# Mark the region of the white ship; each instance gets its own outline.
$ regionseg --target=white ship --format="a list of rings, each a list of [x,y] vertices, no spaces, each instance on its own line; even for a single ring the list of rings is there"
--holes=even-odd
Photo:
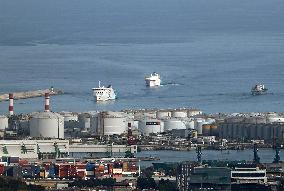
[[[265,87],[263,84],[256,84],[251,90],[251,94],[254,95],[262,95],[267,93],[268,89],[266,88]]]
[[[160,75],[155,72],[153,72],[150,76],[146,76],[145,78],[146,86],[152,87],[155,86],[160,86],[161,82],[160,77]]]
[[[106,87],[102,86],[101,88],[100,84],[100,80],[99,83],[99,87],[95,88],[92,88],[93,92],[93,95],[96,99],[96,101],[103,101],[112,100],[116,99],[116,94],[111,85],[110,85]]]

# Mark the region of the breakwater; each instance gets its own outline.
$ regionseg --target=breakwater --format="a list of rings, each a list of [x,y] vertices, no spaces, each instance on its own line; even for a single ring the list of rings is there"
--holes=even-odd
[[[32,98],[37,97],[42,97],[46,94],[44,93],[49,93],[51,95],[59,95],[64,93],[63,90],[57,89],[44,89],[40,90],[27,91],[21,92],[13,92],[14,98],[15,100],[24,99]],[[0,94],[0,101],[8,101],[9,99],[9,93],[3,93],[5,94]]]

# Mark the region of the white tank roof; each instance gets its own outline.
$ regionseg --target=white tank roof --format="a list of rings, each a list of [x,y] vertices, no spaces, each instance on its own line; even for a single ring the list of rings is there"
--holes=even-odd
[[[60,114],[49,111],[45,111],[47,112],[42,112],[34,113],[32,114],[32,118],[48,119],[59,118],[60,118],[64,117],[60,115]]]

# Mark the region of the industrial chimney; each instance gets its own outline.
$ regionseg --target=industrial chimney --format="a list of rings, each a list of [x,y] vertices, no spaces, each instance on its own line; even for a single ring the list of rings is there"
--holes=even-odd
[[[45,112],[51,111],[50,110],[50,98],[49,93],[45,93]]]
[[[11,117],[14,113],[14,97],[13,93],[9,93],[9,114]]]

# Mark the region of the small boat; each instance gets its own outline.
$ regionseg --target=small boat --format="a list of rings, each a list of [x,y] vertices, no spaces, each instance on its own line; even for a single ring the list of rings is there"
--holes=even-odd
[[[100,80],[99,82],[99,87],[95,88],[92,88],[93,92],[93,95],[96,99],[96,101],[102,101],[115,100],[116,98],[116,94],[114,90],[111,85],[110,85],[106,87],[100,85]]]
[[[146,86],[150,87],[159,86],[160,86],[161,82],[160,75],[158,73],[154,72],[149,76],[146,76],[145,78]]]
[[[263,84],[256,84],[251,90],[251,94],[254,95],[262,95],[267,93],[268,89],[266,88],[265,87]]]

